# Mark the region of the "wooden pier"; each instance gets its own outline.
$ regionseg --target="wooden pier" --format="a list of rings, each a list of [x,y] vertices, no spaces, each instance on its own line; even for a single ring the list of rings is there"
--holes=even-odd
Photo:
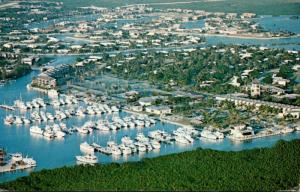
[[[112,154],[108,152],[105,148],[106,147],[99,147],[92,144],[91,145],[93,148],[94,146],[95,151],[98,152],[108,155]]]
[[[0,105],[0,108],[2,108],[6,110],[10,110],[14,111],[16,109],[14,107],[7,105]]]

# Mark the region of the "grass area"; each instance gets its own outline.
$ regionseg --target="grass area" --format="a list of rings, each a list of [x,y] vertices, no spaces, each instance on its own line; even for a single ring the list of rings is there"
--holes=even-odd
[[[26,191],[35,190],[118,190],[211,190],[238,191],[273,191],[289,189],[298,185],[300,177],[300,140],[295,140],[291,141],[279,141],[273,148],[264,148],[240,151],[241,152],[225,152],[206,149],[198,149],[193,151],[170,155],[149,159],[144,159],[139,162],[135,162],[119,164],[114,163],[105,165],[65,167],[52,170],[44,170],[40,172],[31,173],[28,177],[19,178],[15,181],[0,185],[0,188],[12,190],[22,190]]]
[[[300,14],[300,0],[246,0],[221,0],[223,1],[202,2],[198,2],[183,4],[178,4],[156,5],[151,5],[154,7],[163,9],[174,8],[197,9],[209,11],[220,12],[253,12],[262,15],[287,15]],[[79,0],[51,0],[54,1],[63,1],[67,8],[75,8],[83,6],[87,6],[92,5],[96,6],[114,8],[112,7],[141,3],[155,3],[178,2],[185,2],[182,0],[126,0],[122,1],[118,0],[87,0],[83,1]]]

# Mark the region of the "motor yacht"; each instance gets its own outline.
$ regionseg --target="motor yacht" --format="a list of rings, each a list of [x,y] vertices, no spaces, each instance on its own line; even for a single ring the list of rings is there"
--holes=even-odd
[[[218,136],[216,134],[209,130],[203,130],[200,135],[201,135],[201,137],[208,139],[217,140],[218,138]]]
[[[86,154],[88,155],[80,156],[76,156],[77,161],[90,164],[94,164],[98,162],[98,158],[93,154]]]
[[[154,150],[155,149],[160,149],[161,148],[161,144],[157,141],[156,140],[152,140],[151,142],[150,140],[150,143]]]
[[[66,135],[66,133],[62,131],[58,130],[53,133],[55,133],[55,137],[60,138],[64,138]]]
[[[128,145],[133,144],[133,140],[130,140],[132,139],[128,136],[124,136],[121,138],[121,142],[126,145]]]
[[[14,121],[15,118],[10,114],[11,115],[6,116],[4,120],[4,122],[6,125],[10,125],[14,123],[15,119]]]
[[[111,147],[110,147],[112,155],[121,155],[122,153],[122,152],[118,146],[113,146]]]
[[[178,135],[174,137],[175,141],[179,143],[185,144],[189,144],[190,142],[185,136],[179,135],[181,136]]]
[[[11,154],[11,161],[14,162],[19,162],[23,160],[23,157],[21,153],[13,153],[15,154]]]
[[[131,148],[124,145],[125,144],[120,144],[119,147],[122,152],[122,154],[127,155],[131,154],[132,152]]]
[[[32,122],[28,119],[24,117],[22,119],[23,123],[27,125],[31,123]]]
[[[94,147],[93,147],[89,144],[86,142],[84,142],[80,144],[80,150],[87,153],[94,153]]]
[[[30,158],[26,157],[25,159],[24,157],[22,161],[28,166],[32,167],[36,167],[37,165],[36,161],[32,158]]]
[[[40,128],[37,126],[33,126],[31,127],[30,128],[30,132],[36,134],[43,135],[43,133],[44,131]]]
[[[89,129],[88,129],[85,127],[77,127],[76,129],[79,133],[84,134],[89,134],[90,133]]]
[[[23,124],[23,120],[19,117],[17,116],[15,119],[15,124],[19,125],[22,124]]]
[[[49,130],[45,130],[43,133],[43,136],[47,137],[45,138],[50,138],[50,139],[55,137],[55,133],[50,129],[47,129]]]
[[[141,142],[136,142],[134,143],[137,148],[138,151],[143,152],[147,151],[147,148],[145,144]]]

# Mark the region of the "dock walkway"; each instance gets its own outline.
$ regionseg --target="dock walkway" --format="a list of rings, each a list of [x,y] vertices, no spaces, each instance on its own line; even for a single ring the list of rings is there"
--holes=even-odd
[[[0,108],[7,109],[5,110],[10,110],[14,111],[16,109],[14,107],[7,105],[0,105]]]

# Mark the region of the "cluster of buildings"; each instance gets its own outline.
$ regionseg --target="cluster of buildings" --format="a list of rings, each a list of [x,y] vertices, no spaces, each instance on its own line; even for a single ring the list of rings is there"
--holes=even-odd
[[[57,84],[57,80],[63,78],[67,73],[71,72],[71,66],[66,64],[62,64],[62,65],[55,67],[51,67],[42,73],[32,80],[31,87],[36,87],[48,90],[56,88],[58,83]]]

